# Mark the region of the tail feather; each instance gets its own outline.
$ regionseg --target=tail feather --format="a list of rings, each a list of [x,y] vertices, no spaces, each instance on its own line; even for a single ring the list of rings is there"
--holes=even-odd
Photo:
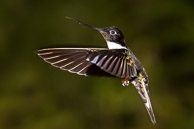
[[[142,85],[145,92],[145,97],[147,101],[145,102],[144,103],[145,106],[150,117],[153,124],[157,123],[156,122],[155,116],[153,111],[150,99],[149,95],[146,89],[144,78],[145,79],[144,77],[142,80]]]
[[[150,99],[148,87],[148,83],[145,82],[149,82],[145,80],[147,79],[143,77],[141,73],[138,78],[137,78],[133,81],[132,82],[132,83],[135,87],[143,101],[147,111],[153,124],[157,123],[156,122],[155,116],[153,110]]]

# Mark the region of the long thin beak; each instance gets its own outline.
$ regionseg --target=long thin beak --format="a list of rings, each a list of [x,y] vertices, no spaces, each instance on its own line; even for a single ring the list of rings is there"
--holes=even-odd
[[[94,27],[85,23],[82,22],[76,19],[68,17],[67,15],[66,18],[71,20],[77,23],[88,27],[96,30],[98,31],[102,30],[100,28]]]

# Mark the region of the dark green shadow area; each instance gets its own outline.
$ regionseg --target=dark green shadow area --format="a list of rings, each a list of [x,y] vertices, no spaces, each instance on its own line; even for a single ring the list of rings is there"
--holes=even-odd
[[[95,1],[87,0],[83,1],[69,0],[60,1],[10,0],[4,0],[0,2],[0,61],[0,129],[141,129],[145,128],[154,129],[190,129],[194,128],[194,93],[194,31],[194,14],[193,1],[189,0],[178,0],[174,1],[160,0],[155,1],[151,0],[144,1],[128,0],[113,1],[111,0],[101,0]],[[100,33],[96,31],[80,25],[65,18],[65,16],[73,17],[87,23],[100,28],[112,26],[117,26],[124,32],[126,43],[141,62],[148,74],[150,82],[150,87],[151,99],[157,122],[155,126],[153,126],[144,106],[133,85],[124,88],[121,84],[121,79],[101,77],[103,78],[81,76],[67,72],[51,66],[38,57],[34,52],[41,48],[54,47],[107,47],[106,43]]]

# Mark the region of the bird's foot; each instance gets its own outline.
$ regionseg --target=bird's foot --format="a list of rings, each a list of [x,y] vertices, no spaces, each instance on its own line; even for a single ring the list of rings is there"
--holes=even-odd
[[[129,80],[130,79],[126,78],[122,80],[122,84],[124,87],[129,85]]]

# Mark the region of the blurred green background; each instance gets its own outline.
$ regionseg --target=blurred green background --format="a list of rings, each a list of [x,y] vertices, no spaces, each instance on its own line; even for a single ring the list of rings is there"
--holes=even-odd
[[[0,129],[141,129],[145,128],[154,129],[194,129],[194,21],[194,2],[191,0],[148,0],[144,1],[136,0],[99,0],[95,1],[91,0],[80,1],[72,0],[57,0],[53,1],[39,0],[2,0],[0,4],[0,57],[1,61],[0,66]],[[150,82],[151,99],[157,121],[155,127],[151,122],[143,103],[132,85],[124,88],[121,84],[121,79],[109,78],[88,77],[80,76],[53,67],[38,57],[34,52],[40,48],[49,47],[72,46],[89,46],[106,47],[106,43],[100,34],[94,30],[79,25],[65,18],[66,15],[80,20],[97,27],[102,27],[117,26],[124,32],[126,43],[143,64],[149,76]]]

